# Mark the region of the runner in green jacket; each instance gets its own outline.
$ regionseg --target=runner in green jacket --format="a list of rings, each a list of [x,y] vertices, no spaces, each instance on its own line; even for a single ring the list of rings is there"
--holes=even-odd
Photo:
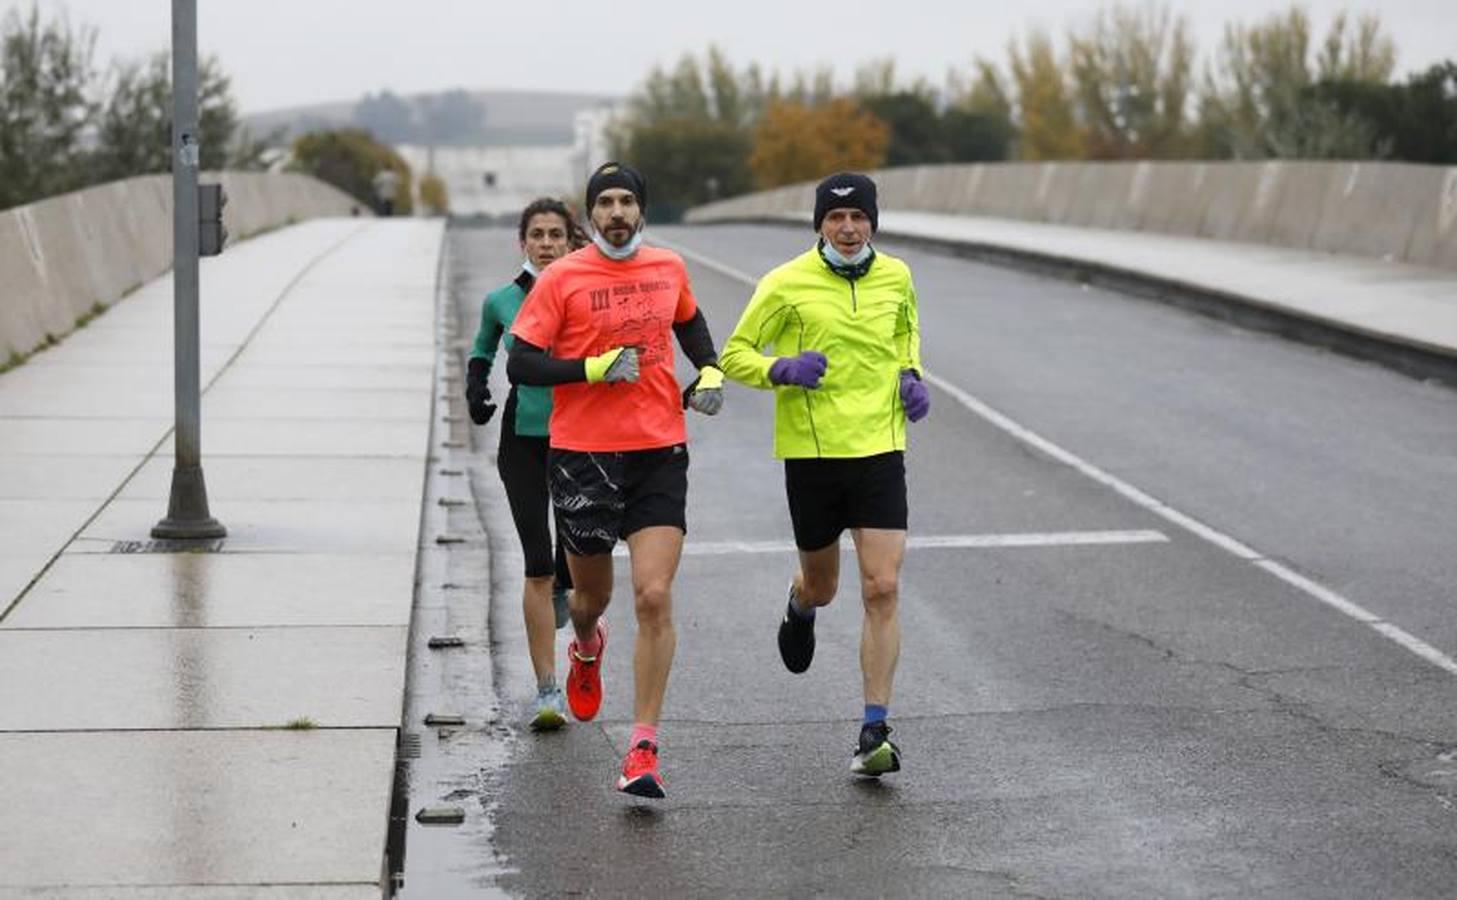
[[[565,724],[565,699],[554,675],[555,630],[567,622],[567,594],[573,584],[560,540],[553,555],[547,468],[548,427],[552,406],[552,388],[513,385],[508,393],[500,429],[497,463],[525,559],[523,606],[530,656],[538,682],[538,695],[530,723],[532,730],[553,730]],[[485,425],[495,411],[487,380],[501,342],[510,348],[510,329],[539,272],[580,245],[586,237],[562,202],[544,197],[529,204],[521,214],[518,231],[524,262],[518,277],[489,294],[482,305],[481,319],[469,359],[466,386],[469,413],[476,424]]]
[[[813,658],[815,612],[835,599],[839,574],[839,539],[845,528],[851,531],[859,563],[865,613],[860,652],[865,702],[862,728],[850,769],[874,777],[900,769],[900,754],[886,721],[899,649],[898,584],[908,521],[904,459],[907,419],[915,423],[929,412],[930,396],[920,377],[919,332],[916,296],[909,269],[901,260],[875,251],[870,242],[878,221],[876,185],[863,174],[837,173],[817,186],[813,225],[820,235],[816,247],[763,276],[722,353],[719,364],[727,377],[753,387],[776,389],[775,454],[785,462],[787,496],[800,561],[777,637],[782,660],[792,673],[806,672]]]

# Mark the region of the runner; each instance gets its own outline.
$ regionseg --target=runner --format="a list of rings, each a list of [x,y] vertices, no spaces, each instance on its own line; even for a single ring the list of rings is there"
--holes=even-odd
[[[566,721],[564,696],[556,681],[554,628],[565,627],[571,578],[560,539],[553,558],[547,471],[547,428],[552,402],[550,388],[512,386],[507,396],[501,424],[497,463],[525,559],[525,578],[522,601],[530,658],[539,685],[530,727],[539,731],[559,729]],[[486,425],[496,410],[487,381],[501,340],[509,347],[513,339],[506,333],[540,272],[582,243],[573,238],[585,238],[564,203],[544,197],[529,204],[519,217],[518,236],[524,260],[519,275],[511,282],[488,294],[482,305],[481,319],[467,366],[466,393],[470,416],[477,425]]]
[[[658,764],[658,724],[676,643],[671,590],[686,530],[687,453],[684,406],[714,416],[722,406],[722,380],[708,327],[692,293],[683,261],[675,253],[642,244],[647,192],[643,176],[624,164],[606,163],[590,176],[585,197],[594,245],[570,254],[543,274],[515,321],[507,374],[521,384],[556,385],[550,429],[550,482],[574,583],[570,612],[576,638],[569,645],[568,703],[575,717],[586,722],[596,716],[602,700],[601,662],[608,636],[600,619],[609,604],[613,580],[612,549],[620,538],[628,543],[638,629],[634,654],[634,723],[617,789],[637,796],[660,798],[666,795]],[[673,335],[699,374],[681,398],[674,374]]]
[[[904,462],[906,418],[917,422],[929,412],[929,393],[920,377],[918,311],[910,270],[901,260],[876,251],[870,242],[879,222],[875,183],[857,173],[839,173],[823,180],[816,189],[813,223],[819,237],[815,247],[764,275],[724,348],[721,365],[727,377],[756,388],[775,389],[775,455],[784,461],[789,511],[799,553],[799,570],[793,577],[777,638],[782,661],[793,674],[807,671],[813,659],[815,610],[831,603],[838,588],[841,532],[850,529],[859,564],[864,616],[860,650],[865,712],[850,771],[875,777],[900,769],[900,750],[890,739],[887,718],[900,641],[897,613],[899,573],[904,554],[908,516]]]

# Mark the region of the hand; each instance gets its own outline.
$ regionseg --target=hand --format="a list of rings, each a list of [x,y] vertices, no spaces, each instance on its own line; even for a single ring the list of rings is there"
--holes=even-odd
[[[930,398],[928,389],[913,369],[903,369],[900,374],[900,397],[908,418],[912,422],[917,422],[928,414],[930,407]]]
[[[827,369],[827,357],[818,351],[807,350],[794,357],[781,357],[772,364],[769,373],[769,380],[776,385],[792,385],[812,389],[818,388],[820,381]]]
[[[634,346],[614,348],[596,356],[589,357],[584,361],[588,383],[602,383],[637,382],[640,373],[639,350]]]
[[[723,372],[714,365],[706,365],[699,370],[699,374],[683,393],[684,408],[691,408],[700,413],[711,416],[715,415],[722,409],[723,395],[722,385],[724,378]]]
[[[497,408],[495,404],[491,403],[491,394],[486,382],[468,383],[466,394],[469,415],[476,425],[484,425],[490,420]]]

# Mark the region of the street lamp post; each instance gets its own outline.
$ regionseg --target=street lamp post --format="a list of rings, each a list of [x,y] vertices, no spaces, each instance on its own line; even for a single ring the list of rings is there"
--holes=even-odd
[[[197,183],[200,160],[197,89],[198,76],[196,0],[172,0],[173,109],[172,150],[174,209],[174,328],[175,461],[167,516],[152,527],[152,537],[164,539],[214,539],[226,536],[226,528],[209,514],[206,488],[201,463],[200,430],[199,277],[199,207]]]

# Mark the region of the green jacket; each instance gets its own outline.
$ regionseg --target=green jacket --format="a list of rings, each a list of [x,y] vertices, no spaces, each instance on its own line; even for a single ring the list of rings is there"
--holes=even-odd
[[[493,365],[498,346],[503,339],[508,352],[514,339],[510,334],[511,326],[535,280],[531,274],[524,269],[514,281],[488,294],[482,305],[481,319],[470,356],[486,360],[488,368]],[[514,431],[518,436],[548,437],[548,425],[552,408],[552,387],[513,385],[510,390],[515,397]],[[512,407],[508,394],[507,409]]]
[[[900,259],[878,252],[865,275],[853,281],[832,271],[815,247],[763,276],[718,361],[727,377],[752,387],[775,389],[775,454],[777,458],[858,458],[906,448],[906,419],[899,392],[900,372],[908,368],[920,371],[917,299],[909,268]],[[796,356],[804,350],[816,350],[827,356],[828,368],[817,390],[771,384],[768,371],[777,356]]]

